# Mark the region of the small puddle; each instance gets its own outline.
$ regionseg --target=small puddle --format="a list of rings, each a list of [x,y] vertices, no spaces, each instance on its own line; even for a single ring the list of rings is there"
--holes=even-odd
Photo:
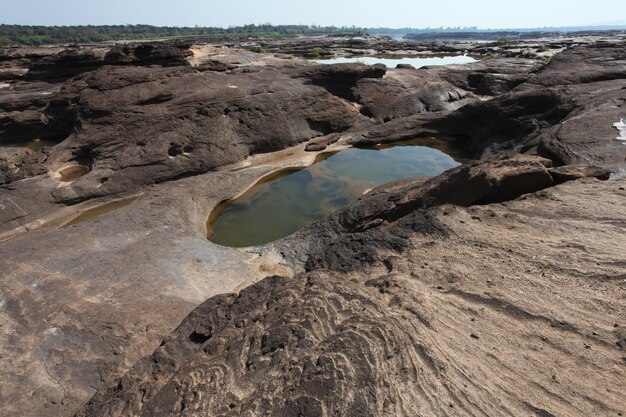
[[[334,154],[327,154],[326,158],[304,169],[283,171],[266,177],[237,199],[222,203],[213,210],[207,224],[210,241],[221,245],[235,247],[256,246],[280,239],[322,218],[354,201],[366,191],[379,185],[401,179],[418,176],[434,176],[469,160],[468,150],[456,142],[427,138],[368,148],[349,148]]]
[[[476,59],[465,55],[459,55],[455,56],[423,57],[401,58],[381,58],[373,56],[347,57],[339,57],[335,58],[314,60],[315,62],[325,64],[352,63],[362,63],[367,65],[382,64],[390,68],[394,68],[399,64],[409,64],[416,68],[420,68],[426,66],[449,65],[456,64],[466,64],[476,62]]]
[[[103,204],[94,208],[86,210],[73,219],[67,223],[63,225],[64,228],[89,220],[96,218],[113,211],[126,206],[130,204],[138,198],[137,196],[132,197]]]
[[[59,181],[66,182],[70,182],[75,180],[83,176],[89,172],[89,167],[83,165],[75,164],[68,164],[60,169],[56,175],[56,177]]]

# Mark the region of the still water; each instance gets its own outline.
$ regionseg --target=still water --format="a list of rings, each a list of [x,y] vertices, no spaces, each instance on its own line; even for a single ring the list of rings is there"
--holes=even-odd
[[[307,168],[272,177],[260,182],[236,200],[222,204],[214,210],[208,222],[209,238],[212,242],[225,246],[242,247],[259,245],[282,238],[322,218],[355,200],[369,189],[388,182],[415,176],[433,176],[467,161],[468,151],[457,143],[429,138],[422,138],[397,145],[385,145],[374,148],[349,148],[335,154]]]
[[[380,58],[372,56],[352,57],[348,58],[342,57],[327,59],[314,60],[318,63],[328,64],[349,63],[363,63],[368,65],[383,64],[390,68],[394,68],[399,64],[409,64],[417,68],[425,66],[440,65],[463,64],[471,63],[477,61],[473,58],[465,55],[459,55],[455,56],[430,57],[406,58],[397,58],[393,59],[387,58]]]

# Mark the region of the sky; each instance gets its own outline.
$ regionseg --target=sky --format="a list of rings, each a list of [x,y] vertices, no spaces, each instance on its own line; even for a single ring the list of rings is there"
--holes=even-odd
[[[11,24],[47,25],[149,24],[163,26],[215,26],[226,27],[252,23],[297,24],[373,27],[413,27],[417,28],[434,27],[476,26],[480,28],[516,28],[610,24],[625,24],[623,0],[516,0],[430,0],[311,0],[307,1],[289,0],[177,0],[0,0],[0,23]]]

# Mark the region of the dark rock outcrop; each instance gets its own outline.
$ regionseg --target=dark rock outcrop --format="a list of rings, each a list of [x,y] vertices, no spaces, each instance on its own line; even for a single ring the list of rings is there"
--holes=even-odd
[[[472,146],[485,152],[486,149],[491,155],[500,153],[504,150],[513,148],[520,143],[538,134],[540,130],[550,128],[559,123],[576,108],[568,97],[556,91],[541,89],[529,89],[525,91],[515,91],[484,102],[471,103],[443,120],[436,122],[436,129],[442,131],[451,136],[471,138]]]
[[[356,90],[356,98],[362,106],[361,112],[379,121],[387,122],[394,119],[401,118],[416,114],[421,114],[456,109],[476,99],[474,95],[454,86],[437,76],[425,71],[419,71],[408,69],[399,69],[382,79],[364,78],[358,82]]]
[[[626,153],[621,143],[615,140],[616,132],[612,124],[624,115],[626,95],[626,74],[622,63],[626,58],[625,48],[609,44],[602,46],[588,46],[568,49],[557,56],[547,65],[528,76],[528,81],[522,83],[506,93],[485,101],[474,101],[455,111],[411,116],[371,128],[354,136],[351,142],[357,144],[377,143],[385,141],[395,141],[422,135],[441,135],[458,138],[471,144],[478,156],[484,159],[520,153],[536,154],[548,158],[561,165],[582,164],[593,164],[615,170],[626,161]],[[445,78],[462,85],[450,77],[454,70],[435,70]],[[574,62],[583,61],[581,69]],[[606,64],[601,56],[607,56]]]
[[[574,85],[604,81],[621,80],[626,79],[626,66],[623,61],[626,54],[623,43],[596,43],[584,47],[570,48],[554,56],[546,67],[530,80],[530,83],[548,87],[563,85]]]
[[[533,73],[541,68],[543,64],[531,59],[488,59],[462,66],[446,66],[429,68],[430,71],[435,73],[443,79],[464,90],[473,92],[478,95],[495,96],[506,93],[529,79]]]
[[[4,140],[11,143],[25,142],[37,138],[64,141],[52,149],[45,163],[48,170],[54,171],[66,164],[77,163],[89,166],[89,173],[78,179],[69,187],[55,193],[55,201],[70,202],[127,191],[131,188],[208,171],[224,165],[240,161],[252,154],[270,152],[294,145],[315,137],[343,131],[368,121],[355,107],[315,84],[316,80],[331,79],[341,72],[354,83],[361,77],[381,75],[380,69],[361,65],[330,69],[331,73],[318,77],[326,70],[318,69],[296,75],[270,67],[259,68],[251,72],[234,72],[230,74],[196,71],[184,59],[186,49],[172,47],[114,47],[103,60],[114,65],[105,65],[72,78],[58,91],[51,92],[47,101],[16,94],[3,95],[0,108],[6,109],[0,120],[0,132]],[[16,178],[17,170],[5,177]],[[17,104],[22,97],[25,105]],[[31,172],[25,168],[20,174]]]
[[[56,54],[44,57],[43,59],[33,62],[25,76],[25,79],[30,81],[41,80],[56,82],[63,81],[81,73],[91,71],[96,69],[104,64],[103,60],[106,48],[77,47],[71,47],[61,51]]]
[[[296,70],[295,74],[306,79],[310,83],[324,88],[332,94],[352,102],[358,101],[358,96],[355,90],[359,81],[363,79],[381,79],[387,70],[384,65],[376,65],[370,66],[362,64],[347,64],[323,65]]]
[[[607,169],[595,166],[585,165],[568,165],[559,167],[551,168],[548,170],[553,179],[555,184],[560,184],[565,182],[583,178],[593,177],[602,180],[609,180],[611,172]]]
[[[63,201],[117,193],[128,188],[130,184],[138,186],[207,171],[242,160],[251,154],[275,151],[321,135],[346,130],[363,119],[358,110],[322,89],[304,85],[272,68],[248,74],[226,74],[211,72],[196,72],[187,67],[171,67],[158,70],[140,67],[105,67],[78,78],[62,92],[69,102],[80,102],[77,110],[81,123],[80,130],[54,149],[50,156],[50,164],[61,164],[82,158],[88,160],[92,172],[74,183],[58,200]],[[102,175],[110,179],[101,187],[96,187]]]
[[[187,58],[192,54],[190,50],[191,43],[171,42],[156,42],[158,43],[118,44],[109,49],[100,47],[70,47],[55,54],[46,56],[33,62],[25,76],[26,80],[42,80],[58,82],[68,79],[82,73],[93,71],[105,65],[149,65],[174,66],[189,65]]]
[[[430,179],[417,178],[379,187],[349,206],[334,213],[314,225],[297,232],[294,236],[286,238],[287,244],[284,254],[304,263],[307,270],[326,269],[346,271],[354,270],[377,258],[371,255],[372,249],[398,252],[406,249],[408,228],[413,233],[422,233],[435,236],[447,236],[448,231],[431,217],[419,211],[446,204],[464,207],[510,201],[525,194],[536,192],[567,181],[582,178],[608,179],[608,171],[599,167],[579,166],[551,168],[551,161],[538,157],[517,156],[513,158],[488,162],[466,164]]]
[[[104,63],[116,65],[122,64],[141,65],[181,66],[188,65],[187,58],[193,54],[189,49],[193,43],[185,42],[162,42],[160,43],[122,44],[116,45],[108,51],[104,57]]]

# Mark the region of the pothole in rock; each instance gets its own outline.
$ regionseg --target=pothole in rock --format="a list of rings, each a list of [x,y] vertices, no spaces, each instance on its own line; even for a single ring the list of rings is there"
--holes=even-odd
[[[369,190],[385,183],[412,177],[437,175],[469,160],[469,149],[461,143],[432,138],[418,138],[413,140],[364,148],[349,148],[331,155],[306,168],[297,170],[292,169],[271,175],[263,179],[237,199],[224,202],[213,210],[207,223],[208,239],[217,244],[234,247],[256,246],[280,239],[326,216],[336,210],[349,204]]]
[[[90,170],[88,166],[77,164],[67,164],[61,168],[56,172],[55,177],[58,181],[65,182],[69,182],[77,179],[87,174]]]

